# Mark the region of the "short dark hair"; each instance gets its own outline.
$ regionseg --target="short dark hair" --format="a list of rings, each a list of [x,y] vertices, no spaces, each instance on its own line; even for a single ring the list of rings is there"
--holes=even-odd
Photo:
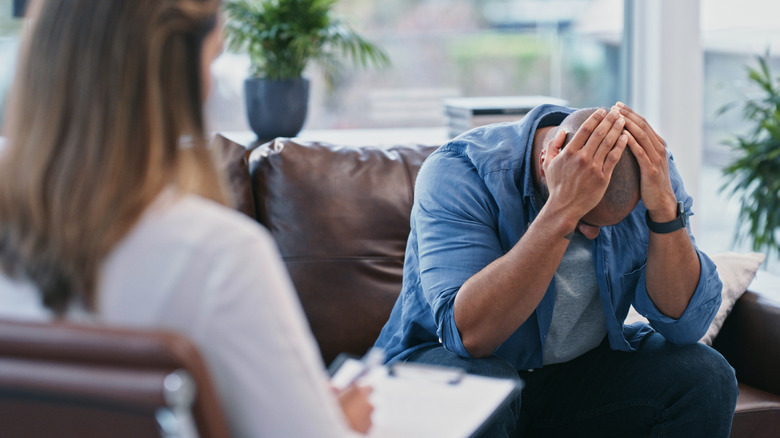
[[[609,184],[602,200],[602,204],[615,211],[623,211],[634,204],[639,197],[640,189],[640,171],[638,163],[630,148],[626,147],[614,170]],[[567,133],[564,146],[569,143],[576,132],[585,121],[596,111],[601,108],[596,107],[580,109],[568,115],[561,123],[557,129],[563,129]],[[603,108],[608,112],[608,108]]]

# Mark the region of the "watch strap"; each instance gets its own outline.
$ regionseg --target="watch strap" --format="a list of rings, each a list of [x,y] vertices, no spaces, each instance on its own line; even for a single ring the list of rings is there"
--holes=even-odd
[[[645,216],[647,225],[652,232],[659,234],[665,234],[673,232],[686,227],[686,216],[683,202],[679,201],[677,204],[677,217],[671,221],[660,223],[652,221],[647,210]]]

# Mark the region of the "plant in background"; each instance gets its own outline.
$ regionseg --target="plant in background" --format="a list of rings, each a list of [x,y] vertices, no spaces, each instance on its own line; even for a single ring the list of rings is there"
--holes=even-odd
[[[275,80],[299,78],[311,60],[322,69],[327,84],[332,85],[342,67],[341,60],[350,57],[355,64],[364,67],[371,66],[384,67],[389,65],[389,59],[383,50],[360,36],[341,18],[335,16],[333,10],[337,0],[230,0],[225,5],[227,15],[226,32],[229,49],[236,51],[247,49],[251,64],[251,76]]]
[[[750,126],[750,131],[727,142],[736,152],[736,159],[723,170],[727,182],[720,190],[730,189],[729,195],[740,199],[741,205],[735,239],[740,240],[748,236],[752,241],[753,250],[777,251],[780,255],[780,243],[776,235],[780,227],[780,81],[772,76],[769,66],[769,52],[762,57],[757,57],[759,69],[748,68],[749,81],[760,87],[760,94],[740,103],[743,107],[743,118]],[[722,112],[734,105],[721,108]]]
[[[278,137],[294,137],[299,133],[305,121],[308,110],[309,80],[303,77],[303,73],[310,61],[319,64],[327,85],[331,88],[340,71],[342,58],[350,58],[357,65],[366,67],[370,65],[385,66],[389,64],[389,58],[381,49],[363,38],[350,28],[344,20],[335,16],[333,10],[337,0],[228,0],[225,4],[227,18],[226,33],[229,48],[234,51],[247,50],[251,65],[250,77],[244,81],[244,94],[249,124],[260,140],[268,140]]]

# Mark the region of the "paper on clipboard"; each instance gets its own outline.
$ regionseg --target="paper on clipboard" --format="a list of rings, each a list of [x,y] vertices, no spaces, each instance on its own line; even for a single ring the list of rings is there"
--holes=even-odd
[[[373,425],[368,437],[375,438],[420,437],[432,437],[436,436],[457,438],[471,436],[501,407],[521,388],[521,380],[492,378],[468,374],[461,370],[417,364],[398,364],[389,368],[385,366],[378,367],[361,379],[362,383],[373,387],[371,400],[375,407],[372,419]],[[337,387],[341,381],[348,380],[361,366],[360,360],[346,359],[333,377],[332,383]]]

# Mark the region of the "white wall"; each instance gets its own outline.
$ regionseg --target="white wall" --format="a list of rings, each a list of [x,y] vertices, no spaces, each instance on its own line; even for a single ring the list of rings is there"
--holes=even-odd
[[[631,27],[634,33],[631,51],[631,92],[629,105],[645,116],[658,133],[665,139],[681,173],[687,190],[694,198],[698,199],[702,157],[703,101],[702,89],[703,73],[703,56],[700,27],[700,0],[629,0],[634,2]],[[697,218],[693,216],[693,227],[697,228]]]

